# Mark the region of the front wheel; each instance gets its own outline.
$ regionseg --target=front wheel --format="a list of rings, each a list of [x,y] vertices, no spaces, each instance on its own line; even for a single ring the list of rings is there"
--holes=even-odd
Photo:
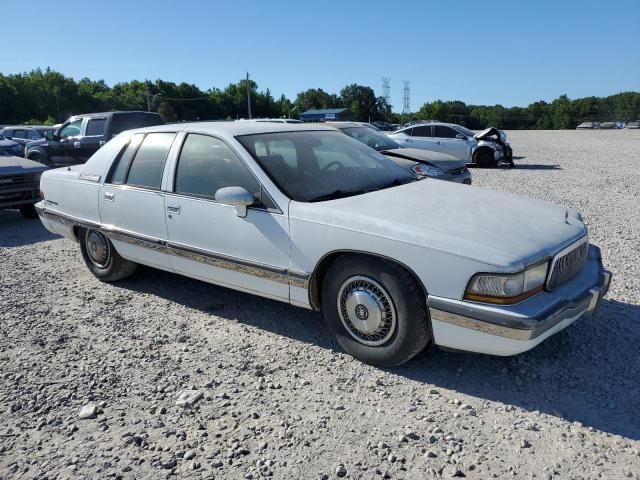
[[[132,275],[137,270],[137,264],[121,257],[115,249],[109,239],[101,232],[97,230],[88,229],[84,229],[79,231],[79,239],[83,260],[91,272],[100,280],[106,282],[112,282],[124,279]]]
[[[323,283],[322,296],[322,310],[326,323],[338,342],[346,352],[363,362],[382,367],[392,367],[404,363],[423,350],[430,338],[430,332],[426,304],[426,296],[421,287],[411,274],[399,265],[377,258],[346,256],[338,259],[328,270]]]
[[[474,156],[474,163],[480,167],[484,168],[495,167],[497,163],[494,157],[493,152],[487,149],[483,149],[476,152]]]

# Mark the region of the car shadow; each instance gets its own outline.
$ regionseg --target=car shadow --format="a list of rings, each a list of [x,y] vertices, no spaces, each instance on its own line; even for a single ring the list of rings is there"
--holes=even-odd
[[[0,248],[5,247],[16,247],[23,246],[54,239],[59,237],[49,232],[38,219],[29,219],[24,217],[16,210],[0,210]]]
[[[560,166],[556,164],[552,165],[540,164],[527,164],[515,163],[514,169],[523,170],[563,170]]]
[[[512,156],[513,160],[521,160],[527,158],[526,156]]]
[[[429,347],[409,363],[388,372],[415,381],[453,390],[484,400],[489,400],[547,414],[613,434],[640,440],[640,363],[637,359],[640,352],[640,306],[604,299],[595,318],[581,321],[553,336],[529,352],[513,357],[503,357],[466,353],[452,353]],[[114,285],[140,292],[149,293],[194,309],[328,349],[341,350],[326,328],[320,314],[280,302],[228,289],[174,274],[144,268],[136,276]]]

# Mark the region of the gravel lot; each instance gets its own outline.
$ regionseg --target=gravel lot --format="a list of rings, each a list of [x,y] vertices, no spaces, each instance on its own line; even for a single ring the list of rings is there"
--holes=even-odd
[[[222,478],[400,478],[415,479],[463,476],[469,478],[604,479],[640,477],[640,131],[510,132],[518,169],[473,171],[475,184],[551,200],[580,209],[589,224],[592,241],[602,247],[605,264],[614,272],[614,283],[596,318],[575,324],[524,355],[507,358],[445,352],[430,348],[402,368],[386,371],[363,365],[342,353],[327,332],[319,314],[147,268],[129,280],[114,285],[100,284],[85,268],[76,245],[48,234],[38,221],[27,221],[14,212],[0,212],[0,478]],[[191,406],[176,405],[179,395],[191,389],[203,395]]]

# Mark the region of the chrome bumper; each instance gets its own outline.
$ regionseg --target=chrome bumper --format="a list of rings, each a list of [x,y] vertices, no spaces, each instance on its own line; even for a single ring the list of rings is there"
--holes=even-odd
[[[445,299],[436,297],[429,297],[428,302],[431,319],[490,334],[515,340],[529,341],[535,339],[563,322],[570,323],[580,317],[591,317],[597,308],[601,300],[608,291],[611,282],[612,274],[603,268],[600,261],[600,269],[597,283],[572,300],[564,302],[534,317],[528,317],[521,315],[516,315],[497,306]]]

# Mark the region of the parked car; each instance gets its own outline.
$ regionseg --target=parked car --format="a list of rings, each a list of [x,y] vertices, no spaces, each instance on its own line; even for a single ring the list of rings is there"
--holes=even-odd
[[[587,121],[588,122],[583,122],[576,127],[577,130],[590,129],[600,129],[601,127],[600,123],[599,122],[595,122]]]
[[[99,280],[110,282],[127,278],[140,263],[321,312],[340,345],[354,357],[376,365],[393,366],[409,360],[431,342],[446,348],[509,356],[528,350],[578,319],[592,315],[608,288],[612,274],[603,269],[599,248],[588,243],[587,229],[578,212],[551,203],[507,193],[444,182],[420,180],[379,153],[329,126],[248,122],[221,122],[150,127],[123,133],[99,150],[86,164],[46,171],[41,178],[42,201],[36,207],[46,229],[78,242],[86,266]]]
[[[165,123],[161,116],[157,113],[140,111],[127,111],[125,112],[112,112],[77,115],[70,118],[52,133],[47,134],[45,138],[27,143],[25,157],[48,166],[70,165],[83,163],[110,139],[125,130],[149,126],[161,125]]]
[[[631,121],[633,122],[628,122],[625,126],[625,128],[630,129],[640,129],[640,121]]]
[[[42,131],[42,127],[24,126],[7,126],[0,130],[0,134],[22,146],[22,151],[19,156],[24,156],[25,151],[25,147],[28,142],[44,138],[46,131]],[[52,131],[51,127],[48,128]]]
[[[37,218],[37,213],[33,205],[40,200],[39,187],[40,175],[48,168],[43,165],[20,157],[7,155],[4,150],[0,149],[0,209],[18,209],[22,215],[28,218]]]
[[[617,127],[617,126],[615,122],[602,122],[600,126],[601,129],[616,129]]]
[[[463,161],[449,155],[423,150],[408,148],[404,148],[394,140],[379,132],[373,131],[364,124],[356,122],[326,122],[324,123],[337,129],[387,156],[396,163],[420,177],[431,177],[436,179],[452,181],[471,185],[471,174]]]
[[[23,156],[23,146],[14,141],[10,139],[5,138],[1,133],[0,136],[0,150],[6,155]]]
[[[480,167],[495,167],[502,163],[513,166],[513,153],[505,133],[495,128],[489,128],[479,133],[475,133],[461,125],[428,121],[428,123],[416,124],[388,134],[402,146],[428,150],[447,154]]]

